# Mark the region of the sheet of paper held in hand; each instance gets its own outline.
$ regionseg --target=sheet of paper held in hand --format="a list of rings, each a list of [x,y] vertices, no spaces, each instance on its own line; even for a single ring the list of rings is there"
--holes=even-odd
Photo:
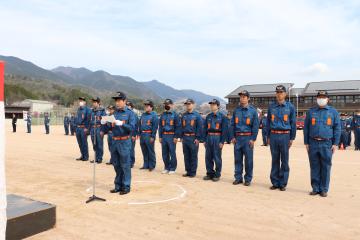
[[[102,116],[102,119],[108,122],[113,123],[114,123],[116,119],[115,119],[114,115],[110,115],[112,116]]]

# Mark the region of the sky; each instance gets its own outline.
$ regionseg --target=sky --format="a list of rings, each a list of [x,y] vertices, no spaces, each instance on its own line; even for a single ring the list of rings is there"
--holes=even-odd
[[[0,0],[0,55],[15,56],[32,62],[44,68],[50,69],[60,66],[85,67],[91,70],[104,70],[117,75],[129,76],[139,81],[148,81],[156,79],[177,89],[192,89],[223,97],[241,85],[260,83],[292,82],[297,87],[303,87],[309,81],[346,80],[360,79],[360,1],[352,0],[343,1],[327,0],[300,0],[296,1],[284,0],[183,0],[179,1],[163,0],[65,0],[49,1],[35,0],[21,1],[17,0],[7,1]]]

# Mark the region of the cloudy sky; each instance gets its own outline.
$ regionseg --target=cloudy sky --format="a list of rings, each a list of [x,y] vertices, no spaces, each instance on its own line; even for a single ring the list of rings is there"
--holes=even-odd
[[[111,73],[130,76],[139,81],[157,79],[176,88],[199,90],[222,97],[240,85],[257,83],[294,82],[297,87],[302,87],[309,81],[360,79],[360,1],[308,0],[291,1],[279,0],[175,0],[109,0],[105,1],[73,0],[43,1],[39,0],[17,1],[0,1],[0,54],[16,56],[31,61],[40,66],[50,69],[60,65],[79,67],[83,66],[93,70],[102,69]]]

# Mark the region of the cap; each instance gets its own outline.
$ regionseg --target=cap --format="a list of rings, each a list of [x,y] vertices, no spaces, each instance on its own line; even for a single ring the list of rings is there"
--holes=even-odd
[[[107,108],[107,109],[112,110],[116,109],[114,108],[116,107],[112,105],[108,105]]]
[[[77,99],[81,100],[86,101],[85,97],[80,97]]]
[[[208,103],[211,104],[215,104],[219,106],[220,104],[220,103],[217,99],[213,99]]]
[[[170,99],[165,99],[164,103],[162,103],[166,105],[167,104],[173,104],[173,101]]]
[[[94,102],[96,102],[100,103],[100,98],[98,97],[90,99]]]
[[[279,92],[286,92],[286,87],[282,85],[278,85],[277,87],[276,85],[276,90],[274,91]]]
[[[118,99],[122,100],[126,100],[127,98],[126,94],[122,92],[117,92],[117,95],[113,97],[112,98],[116,100]]]
[[[185,106],[187,104],[194,104],[195,103],[193,99],[188,99],[184,102]]]
[[[128,100],[126,104],[128,106],[132,107],[133,109],[134,105],[131,101]]]
[[[152,108],[154,105],[152,100],[145,100],[144,103],[144,105],[150,105]]]
[[[317,94],[317,97],[323,96],[328,97],[328,92],[324,90],[319,90]]]
[[[250,97],[250,95],[248,91],[247,90],[243,90],[238,94],[239,96],[243,95],[249,97]]]

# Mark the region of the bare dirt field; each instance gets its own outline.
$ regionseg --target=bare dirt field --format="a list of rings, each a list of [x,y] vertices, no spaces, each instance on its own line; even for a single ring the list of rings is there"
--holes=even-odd
[[[25,126],[20,124],[17,134],[11,132],[11,124],[7,121],[6,132],[6,170],[7,192],[21,195],[37,200],[51,203],[57,205],[57,223],[54,229],[34,236],[30,239],[149,239],[204,239],[208,240],[215,239],[318,239],[360,239],[360,151],[355,152],[352,148],[345,151],[337,151],[333,159],[332,178],[328,197],[309,196],[310,186],[310,174],[308,158],[303,142],[302,132],[298,131],[297,138],[290,152],[290,177],[287,192],[269,191],[270,183],[269,177],[271,160],[269,148],[261,146],[261,130],[256,143],[254,161],[254,179],[250,187],[232,185],[234,168],[233,147],[226,144],[223,151],[223,170],[221,179],[218,183],[202,181],[205,172],[204,147],[200,146],[198,176],[192,179],[181,177],[184,167],[181,142],[177,147],[178,167],[176,175],[164,175],[160,173],[163,168],[160,145],[156,143],[157,166],[154,172],[141,171],[142,157],[139,142],[136,146],[136,165],[132,172],[132,192],[124,196],[108,193],[113,187],[114,167],[103,164],[97,165],[97,195],[106,198],[106,202],[84,203],[91,194],[92,172],[92,163],[75,161],[80,156],[75,137],[65,136],[63,126],[52,126],[50,135],[44,134],[44,126],[33,126],[33,134],[25,134]],[[104,162],[109,160],[106,140],[104,144],[105,151]]]

